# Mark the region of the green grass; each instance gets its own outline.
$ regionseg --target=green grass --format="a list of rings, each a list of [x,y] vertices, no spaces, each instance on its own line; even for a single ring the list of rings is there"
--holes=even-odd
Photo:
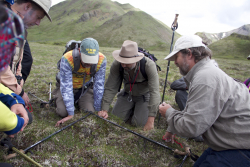
[[[181,159],[176,159],[170,151],[162,147],[147,141],[107,122],[92,115],[68,128],[35,147],[31,149],[33,154],[27,153],[30,157],[44,166],[142,166],[166,166],[175,167],[181,163]],[[49,85],[44,82],[52,82],[52,91],[55,87],[55,76],[57,72],[56,63],[61,57],[64,50],[64,46],[40,44],[30,42],[30,45],[34,61],[30,75],[27,80],[24,89],[27,93],[29,91],[45,101],[48,100]],[[82,117],[87,114],[76,110],[74,118],[59,128],[55,127],[56,122],[62,118],[55,114],[55,108],[40,108],[40,102],[29,95],[34,112],[33,110],[32,114],[34,119],[32,124],[26,127],[24,131],[18,134],[12,141],[15,147],[19,149],[24,149],[30,146],[53,133],[57,131],[61,128]],[[216,60],[219,64],[221,69],[231,76],[242,81],[249,77],[250,62],[243,60],[224,59],[216,58]],[[161,139],[167,127],[165,119],[161,118],[159,129],[156,128],[157,120],[155,123],[155,129],[146,133],[140,128],[133,127],[123,122],[118,118],[110,114],[109,120],[110,120],[133,131],[170,147],[179,149],[183,151],[178,144],[163,143]],[[171,61],[164,101],[171,104],[174,108],[178,109],[174,99],[175,91],[171,90],[169,86],[171,82],[181,77],[178,68]],[[157,63],[163,69],[159,73],[160,91],[162,95],[166,75],[167,61],[162,59],[170,52],[151,51],[158,59]],[[6,149],[1,146],[0,153],[0,162],[8,162],[16,166],[34,166],[20,156],[6,161],[3,159],[3,155],[6,155]],[[192,140],[188,140],[187,142],[195,154],[201,155],[203,151],[208,147],[203,143],[198,143]],[[107,66],[106,79],[112,62],[113,61],[112,52],[118,48],[111,48],[101,47],[100,50],[107,58],[108,62]],[[193,162],[189,157],[184,164],[185,167],[193,166]],[[185,142],[184,138],[178,138],[178,142]],[[1,134],[2,138],[6,137],[2,132]]]
[[[233,34],[229,36],[210,45],[209,46],[209,47],[213,52],[216,56],[214,57],[228,59],[232,59],[239,60],[239,59],[248,61],[246,59],[250,53],[250,37],[233,33]]]

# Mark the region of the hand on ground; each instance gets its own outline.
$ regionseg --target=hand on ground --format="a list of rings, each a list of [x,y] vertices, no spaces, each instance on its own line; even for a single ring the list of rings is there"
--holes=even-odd
[[[68,115],[68,116],[62,119],[56,123],[55,127],[61,126],[59,125],[62,124],[69,120],[73,118],[73,115]]]
[[[148,117],[147,123],[146,123],[144,127],[144,131],[148,131],[149,130],[154,129],[154,121],[155,117]]]
[[[102,110],[98,112],[98,114],[99,116],[104,118],[105,119],[109,118],[108,117],[108,112],[104,110]]]
[[[174,142],[174,134],[170,133],[171,132],[166,132],[164,136],[161,138],[166,141],[164,142],[171,142],[171,140],[173,144]]]

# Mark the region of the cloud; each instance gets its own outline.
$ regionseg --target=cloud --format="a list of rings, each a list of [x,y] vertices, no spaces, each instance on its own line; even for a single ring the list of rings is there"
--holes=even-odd
[[[169,1],[165,0],[114,0],[122,4],[128,3],[137,8],[141,9],[155,18],[161,21],[170,27],[175,18],[175,14],[178,13],[179,15],[179,27],[177,31],[181,34],[193,34],[197,32],[204,32],[213,33],[224,32],[232,30],[237,28],[245,24],[249,24],[250,8],[250,0],[211,0],[207,1],[197,0],[173,0]],[[53,4],[55,4],[63,0],[52,0]]]

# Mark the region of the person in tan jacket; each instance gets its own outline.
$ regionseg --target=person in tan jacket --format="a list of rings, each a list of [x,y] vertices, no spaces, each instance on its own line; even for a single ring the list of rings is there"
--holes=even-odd
[[[17,14],[23,19],[25,29],[26,29],[32,26],[37,25],[39,26],[41,21],[44,17],[46,15],[51,22],[51,19],[49,15],[48,16],[48,12],[51,6],[51,0],[16,0],[14,4],[10,6],[10,9]],[[28,95],[24,91],[22,87],[23,87],[24,82],[22,78],[21,69],[22,69],[21,64],[21,63],[23,56],[23,51],[24,43],[16,46],[16,52],[7,70],[1,77],[1,83],[10,89],[15,93],[21,96],[25,102],[26,106],[29,102],[29,98]],[[26,35],[27,37],[27,32]]]
[[[193,167],[230,167],[243,167],[250,166],[250,147],[249,143],[250,129],[250,98],[248,89],[244,84],[235,80],[215,65],[210,58],[212,55],[210,50],[202,43],[202,39],[196,35],[186,35],[177,39],[173,50],[165,59],[172,61],[174,61],[180,72],[183,76],[188,88],[189,92],[186,104],[182,112],[173,108],[168,104],[164,102],[159,106],[159,111],[161,115],[167,119],[168,127],[164,137],[168,141],[173,141],[174,134],[185,137],[194,137],[202,135],[205,143],[209,146],[195,163]]]

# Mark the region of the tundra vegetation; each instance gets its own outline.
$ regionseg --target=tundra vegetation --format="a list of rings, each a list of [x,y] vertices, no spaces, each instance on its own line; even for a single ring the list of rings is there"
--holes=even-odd
[[[96,117],[92,115],[68,128],[33,148],[31,150],[33,154],[29,153],[27,155],[44,166],[144,166],[168,166],[173,167],[177,166],[181,163],[182,159],[175,158],[171,151],[145,140]],[[55,88],[57,68],[56,64],[61,57],[65,46],[36,43],[32,42],[30,44],[34,61],[30,75],[25,84],[24,88],[26,92],[30,92],[42,99],[47,101],[49,97],[49,85],[45,82],[52,82],[52,90]],[[55,127],[56,122],[62,118],[55,114],[55,107],[44,108],[40,108],[40,101],[29,95],[33,111],[33,123],[26,127],[24,131],[19,133],[12,141],[13,145],[19,149],[24,149],[39,141],[69,124],[86,115],[84,112],[77,110],[73,119],[59,127]],[[217,58],[215,54],[214,58],[217,62],[222,70],[232,77],[243,81],[249,77],[250,62],[245,59],[229,59],[232,57]],[[167,127],[166,120],[161,117],[159,129],[155,120],[155,129],[145,133],[141,128],[137,128],[124,123],[117,117],[111,115],[108,119],[116,123],[134,131],[151,139],[164,144],[172,148],[176,148],[182,151],[185,151],[177,144],[166,143],[161,139]],[[174,99],[175,91],[170,89],[170,84],[175,80],[181,77],[178,68],[171,61],[170,68],[164,101],[171,104],[174,108],[179,109]],[[161,66],[162,70],[159,74],[160,91],[162,95],[168,62],[164,58],[170,51],[151,51],[158,59],[157,64]],[[2,157],[7,154],[7,150],[0,145],[0,162],[8,162],[16,166],[34,166],[20,156],[6,161]],[[176,139],[179,142],[187,142],[191,148],[192,152],[200,156],[207,147],[205,143],[198,143],[191,139],[187,140],[178,136]],[[108,75],[113,60],[112,51],[119,48],[100,47],[100,50],[107,58],[108,63],[106,71],[106,79]],[[183,166],[189,167],[193,165],[193,161],[188,157]],[[2,133],[0,133],[1,139],[7,137]]]

